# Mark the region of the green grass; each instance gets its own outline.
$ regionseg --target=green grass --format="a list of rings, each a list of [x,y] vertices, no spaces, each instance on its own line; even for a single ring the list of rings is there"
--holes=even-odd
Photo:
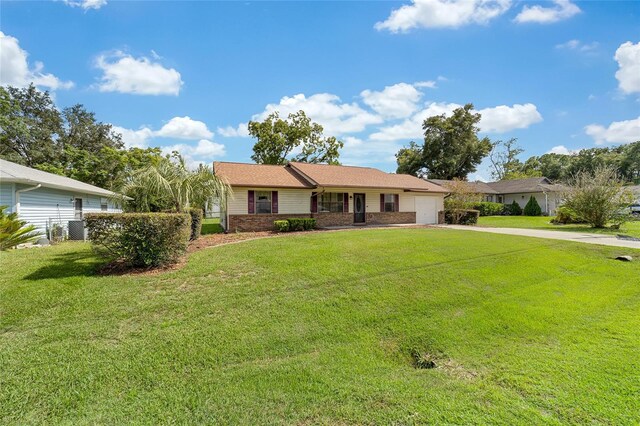
[[[201,231],[202,235],[219,233],[223,232],[223,228],[220,224],[220,218],[204,218],[202,225]]]
[[[557,225],[550,223],[551,217],[540,216],[536,217],[520,216],[487,216],[485,217],[480,217],[478,221],[478,226],[495,227],[520,228],[582,232],[616,235],[621,234],[640,238],[640,221],[634,221],[628,222],[622,225],[621,229],[617,230],[609,228],[599,229],[592,228],[588,225],[577,224]]]
[[[639,258],[640,251],[558,241],[440,229],[381,229],[307,234],[259,240],[207,249],[194,253],[182,269],[150,275],[103,277],[93,275],[98,262],[86,243],[0,253],[0,423],[7,424],[171,424],[411,424],[422,423],[491,424],[638,424],[640,420],[640,262],[622,263],[611,258],[624,252]],[[438,369],[414,369],[410,355],[413,349],[436,356]]]

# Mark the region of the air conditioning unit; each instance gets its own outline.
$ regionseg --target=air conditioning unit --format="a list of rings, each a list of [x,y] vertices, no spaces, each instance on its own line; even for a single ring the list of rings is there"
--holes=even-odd
[[[68,234],[69,240],[78,240],[83,241],[87,239],[87,232],[84,225],[84,220],[72,220],[68,222]]]

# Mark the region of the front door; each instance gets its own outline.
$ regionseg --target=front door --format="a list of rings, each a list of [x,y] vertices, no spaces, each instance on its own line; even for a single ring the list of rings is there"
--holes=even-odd
[[[353,198],[354,196],[354,223],[365,223],[365,194],[359,193],[354,193]]]

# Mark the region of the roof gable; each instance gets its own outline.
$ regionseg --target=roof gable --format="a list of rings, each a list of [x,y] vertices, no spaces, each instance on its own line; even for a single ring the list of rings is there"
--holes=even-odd
[[[223,178],[230,186],[289,188],[311,189],[313,185],[291,170],[281,165],[267,165],[229,162],[214,162],[213,165],[215,174]]]

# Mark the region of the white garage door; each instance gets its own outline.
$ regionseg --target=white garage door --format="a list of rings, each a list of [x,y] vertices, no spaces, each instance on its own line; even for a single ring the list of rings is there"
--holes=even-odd
[[[437,198],[428,196],[416,196],[415,199],[416,223],[419,224],[437,224]]]

